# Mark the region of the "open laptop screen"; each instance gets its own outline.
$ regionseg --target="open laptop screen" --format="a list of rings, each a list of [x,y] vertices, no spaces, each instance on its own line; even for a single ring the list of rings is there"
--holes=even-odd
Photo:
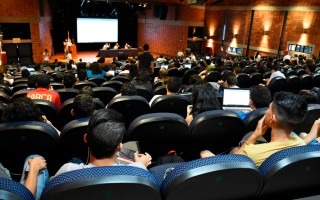
[[[235,88],[225,88],[223,92],[223,107],[249,107],[250,97],[250,91],[249,89]]]

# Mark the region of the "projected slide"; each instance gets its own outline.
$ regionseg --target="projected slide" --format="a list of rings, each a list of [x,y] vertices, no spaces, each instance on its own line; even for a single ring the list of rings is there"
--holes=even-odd
[[[118,19],[114,19],[94,18],[77,18],[77,42],[80,43],[94,43],[113,42],[118,42]]]

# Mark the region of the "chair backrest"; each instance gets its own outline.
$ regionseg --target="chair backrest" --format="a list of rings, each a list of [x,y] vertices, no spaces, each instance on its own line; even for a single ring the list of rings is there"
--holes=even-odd
[[[252,111],[247,114],[243,121],[244,121],[245,129],[246,130],[245,132],[247,133],[255,130],[259,120],[263,117],[268,109],[268,107],[264,107],[266,108],[260,108]]]
[[[251,83],[249,75],[245,73],[239,73],[236,75],[238,82],[238,86],[241,88],[249,88],[251,85]]]
[[[251,86],[254,85],[258,85],[262,83],[263,83],[263,76],[262,74],[258,72],[255,72],[250,74],[250,78]]]
[[[0,91],[4,92],[11,96],[12,94],[12,92],[9,86],[5,84],[0,84]]]
[[[121,81],[123,83],[130,82],[130,81],[129,77],[121,75],[118,75],[113,77],[109,80],[116,81]]]
[[[153,91],[153,95],[166,95],[167,93],[166,86],[164,85],[163,85],[156,87]]]
[[[57,164],[61,164],[56,161],[55,156],[57,156],[57,149],[59,141],[59,136],[55,129],[50,125],[43,122],[33,121],[25,121],[23,122],[14,122],[4,123],[0,124],[0,162],[10,170],[10,172],[20,174],[26,157],[32,154],[37,154],[41,155],[46,158],[48,165],[49,169]]]
[[[110,87],[116,90],[117,92],[118,93],[119,93],[122,86],[123,82],[116,80],[111,80],[113,81],[109,80],[111,81],[106,81],[101,84],[100,86],[103,87]]]
[[[218,82],[220,80],[221,74],[217,71],[211,71],[207,72],[207,73],[205,77],[205,80],[208,82]]]
[[[182,84],[185,85],[189,85],[189,80],[192,75],[197,74],[197,71],[194,69],[189,69],[188,71],[187,69],[183,75],[182,80]]]
[[[26,94],[33,89],[23,89],[21,90],[20,90],[16,92],[15,92],[11,97],[12,102],[13,100],[20,97],[24,97],[28,95]]]
[[[60,127],[58,128],[63,128],[63,126],[67,124],[69,122],[75,119],[73,115],[72,117],[71,111],[73,107],[73,104],[74,98],[71,98],[65,101],[64,102],[61,106],[60,113]]]
[[[22,184],[13,180],[5,178],[0,178],[0,199],[20,200],[35,200],[35,199],[32,193]]]
[[[107,80],[104,78],[99,77],[101,78],[96,77],[98,78],[89,78],[88,81],[93,82],[98,86],[99,86],[104,82]]]
[[[320,118],[320,105],[318,104],[309,104],[308,106],[308,110],[305,119],[294,129],[294,133],[295,132],[299,134],[299,133],[304,132],[308,133],[310,130],[312,126],[315,121],[316,120]]]
[[[100,99],[106,106],[110,101],[110,100],[114,98],[115,94],[116,96],[118,92],[113,88],[109,87],[95,87],[94,89],[93,87],[94,97]]]
[[[176,67],[168,69],[167,74],[168,77],[173,77],[171,76],[179,77],[180,74],[178,68],[174,68]]]
[[[291,76],[287,76],[286,80],[287,79],[288,90],[289,92],[298,93],[300,90],[301,86],[301,82],[298,76],[294,75],[289,75]]]
[[[138,96],[122,96],[114,98],[108,103],[108,108],[110,108],[122,113],[123,116],[125,121],[126,127],[128,127],[133,120],[138,117],[142,115],[150,113],[150,107],[148,102],[144,97]]]
[[[72,171],[61,174],[52,179],[45,188],[40,199],[64,200],[71,199],[107,199],[113,200],[122,199],[140,199],[161,200],[158,183],[155,177],[148,171],[140,168],[128,166],[110,166],[106,167],[96,167]]]
[[[77,97],[76,96],[79,92],[79,90],[78,89],[70,88],[65,88],[63,89],[57,89],[56,92],[58,92],[60,96],[60,98],[61,104],[68,99],[73,98]]]
[[[153,95],[151,92],[146,86],[142,85],[135,85],[135,87],[137,91],[137,95],[144,97],[148,102],[150,101]]]
[[[307,74],[304,74],[300,76],[301,84],[301,89],[311,89],[313,86],[313,79],[311,75]]]
[[[52,124],[57,127],[58,125],[59,127],[59,120],[60,122],[59,116],[59,112],[55,104],[47,100],[37,99],[35,99],[33,100],[34,104],[38,105],[41,110],[43,113]]]
[[[307,146],[302,146],[285,149],[275,153],[265,160],[262,164],[259,169],[264,179],[264,183],[260,195],[263,199],[271,199],[274,197],[281,199],[293,199],[310,196],[315,194],[319,194],[320,179],[320,175],[319,171],[320,167],[320,145],[305,145]]]
[[[142,152],[147,152],[151,154],[154,159],[160,156],[165,155],[171,150],[176,150],[176,152],[183,152],[186,147],[187,142],[189,137],[189,133],[188,126],[184,118],[177,114],[171,113],[152,113],[150,114],[142,115],[134,120],[130,125],[128,129],[128,139],[134,141],[139,141],[139,145]]]
[[[186,97],[178,94],[173,94],[169,95],[163,95],[158,97],[152,102],[151,107],[151,112],[155,113],[158,112],[164,112],[175,113],[180,115],[185,118],[187,114],[187,106],[192,104],[189,98]]]
[[[268,86],[268,87],[270,91],[272,96],[274,96],[275,93],[281,91],[287,91],[287,80],[284,78],[280,76],[276,77],[275,77],[272,79],[271,80]]]
[[[207,199],[253,199],[256,195],[261,187],[262,179],[257,168],[251,159],[242,155],[231,154],[229,155],[220,155],[212,157],[194,160],[189,162],[183,163],[177,166],[169,173],[163,181],[161,187],[161,193],[166,200],[187,200],[198,199],[202,200]]]
[[[13,94],[18,91],[25,89],[29,88],[28,87],[27,83],[23,83],[15,85],[12,89],[12,94]]]
[[[27,78],[23,78],[19,79],[14,80],[13,84],[12,82],[12,87],[13,87],[19,84],[27,83]]]
[[[316,87],[320,87],[320,74],[316,73],[318,74],[314,74],[312,75],[313,81],[313,86]]]
[[[58,82],[52,82],[51,81],[50,86],[52,86],[54,90],[61,89],[65,88],[64,87],[64,85],[62,83]]]
[[[238,146],[238,144],[245,133],[245,127],[243,122],[236,112],[228,110],[214,110],[201,113],[194,118],[189,126],[190,136],[190,142],[194,147],[196,151],[208,149],[216,154],[228,151],[232,148]]]
[[[87,81],[79,81],[81,82],[77,82],[74,86],[75,89],[81,90],[83,87],[88,86],[92,87],[93,88],[98,86],[95,82]]]
[[[11,98],[7,93],[3,92],[0,91],[0,103],[9,103],[11,100]]]
[[[157,88],[158,87],[163,85],[163,81],[161,80],[157,80],[159,81],[155,81],[153,84],[153,89]]]
[[[83,139],[84,134],[87,132],[87,127],[89,122],[89,118],[83,118],[79,119],[73,120],[66,124],[61,131],[60,140],[60,144],[62,149],[64,162],[66,162],[75,157],[79,158],[84,162],[86,162],[88,158],[88,148]]]

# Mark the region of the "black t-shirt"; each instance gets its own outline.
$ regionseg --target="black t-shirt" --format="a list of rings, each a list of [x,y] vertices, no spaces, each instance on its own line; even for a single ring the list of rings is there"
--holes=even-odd
[[[138,57],[139,61],[139,65],[140,69],[145,69],[150,70],[151,64],[152,61],[153,63],[153,56],[148,52],[145,52],[141,53]]]

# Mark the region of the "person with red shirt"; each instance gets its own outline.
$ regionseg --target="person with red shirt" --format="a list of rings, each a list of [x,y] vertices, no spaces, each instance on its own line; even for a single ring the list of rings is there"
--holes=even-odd
[[[27,93],[27,97],[33,99],[38,99],[47,100],[51,102],[56,105],[57,109],[60,110],[61,106],[61,104],[60,97],[58,93],[54,91],[49,89],[50,87],[50,78],[48,75],[44,74],[38,74],[36,78],[36,89],[31,91]]]

